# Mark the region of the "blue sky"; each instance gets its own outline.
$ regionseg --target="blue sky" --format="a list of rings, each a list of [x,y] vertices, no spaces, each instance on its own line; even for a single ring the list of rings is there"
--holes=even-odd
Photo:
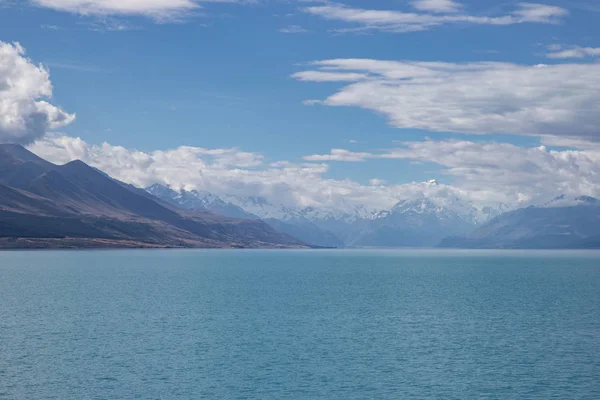
[[[78,116],[73,122],[49,131],[80,139],[90,146],[105,143],[147,153],[187,146],[215,149],[235,148],[263,156],[265,162],[286,161],[300,165],[312,155],[326,156],[333,148],[371,154],[391,151],[399,142],[435,141],[445,143],[452,140],[480,143],[497,142],[525,149],[539,146],[547,124],[500,124],[497,132],[486,123],[460,131],[460,125],[418,121],[423,105],[417,102],[414,108],[403,108],[396,103],[374,105],[363,96],[379,96],[375,86],[363,86],[362,98],[327,104],[325,100],[355,83],[336,79],[300,78],[294,73],[325,72],[310,62],[321,60],[358,59],[447,63],[453,65],[482,62],[508,63],[519,66],[548,65],[596,66],[599,58],[592,50],[600,48],[600,8],[595,1],[540,0],[532,12],[530,3],[485,0],[456,2],[446,0],[316,1],[195,2],[191,0],[170,2],[181,5],[148,10],[147,2],[130,0],[131,7],[125,10],[114,0],[101,0],[95,9],[77,5],[78,0],[0,1],[0,42],[20,42],[32,64],[42,63],[48,70],[53,87],[52,104]],[[460,188],[460,182],[471,178],[448,173],[448,164],[439,164],[434,157],[364,157],[357,163],[322,157],[328,167],[322,179],[349,180],[365,186],[374,177],[395,186],[437,178],[440,182]],[[548,132],[555,140],[546,140],[549,149],[565,150],[555,145],[561,137],[571,149],[575,140],[588,146],[577,150],[590,152],[597,137],[584,128],[571,127],[574,117],[553,125]],[[324,71],[376,74],[378,69],[341,68],[337,65]],[[550,55],[587,48],[573,57]],[[417,19],[408,25],[397,22],[409,15]],[[410,121],[396,121],[401,113],[412,114]],[[504,71],[499,64],[488,74],[495,75]],[[382,11],[375,20],[363,17]],[[440,22],[439,16],[460,21]],[[319,100],[319,104],[306,104],[306,100]],[[486,22],[485,18],[498,18],[497,22]],[[399,82],[386,81],[383,85],[395,85]],[[596,186],[585,193],[596,194]]]

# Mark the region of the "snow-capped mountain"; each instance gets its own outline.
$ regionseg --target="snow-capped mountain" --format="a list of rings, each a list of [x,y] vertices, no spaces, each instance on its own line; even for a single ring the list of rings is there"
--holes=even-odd
[[[229,217],[247,219],[257,219],[258,217],[231,203],[224,201],[219,197],[205,191],[187,191],[183,190],[177,192],[167,187],[156,184],[146,188],[147,192],[178,207],[191,210],[203,210],[212,212]]]
[[[353,223],[362,219],[367,219],[378,212],[378,210],[370,210],[363,205],[347,205],[333,208],[329,207],[327,208],[309,207],[303,208],[298,212],[305,218],[314,221],[342,221],[346,223]]]
[[[352,238],[346,242],[350,246],[359,246],[414,247],[434,246],[446,236],[466,233],[474,229],[477,223],[476,221],[478,210],[468,203],[456,201],[443,203],[439,200],[427,198],[420,198],[413,200],[402,200],[389,210],[382,211],[365,220],[359,224]]]
[[[155,184],[146,188],[145,191],[160,199],[167,201],[175,201],[179,198],[180,194],[168,187],[159,184]]]
[[[385,218],[392,214],[400,214],[433,215],[442,220],[449,219],[453,219],[457,217],[473,225],[484,223],[497,216],[512,209],[502,203],[496,208],[487,206],[479,208],[475,206],[470,202],[457,197],[453,198],[434,198],[423,197],[411,200],[402,200],[389,210],[384,210],[371,215],[370,219],[376,219]]]
[[[226,200],[250,213],[256,215],[276,229],[313,245],[332,247],[344,247],[344,235],[349,225],[360,219],[366,212],[358,206],[355,213],[351,214],[339,209],[324,209],[312,207],[300,208],[271,203],[266,198],[253,196],[247,197],[225,196]]]
[[[182,190],[178,192],[161,185],[153,185],[145,190],[149,193],[171,204],[184,209],[208,211],[235,218],[250,219],[260,218],[272,227],[306,243],[318,246],[333,247],[343,247],[344,243],[332,233],[322,229],[305,217],[299,210],[272,203],[263,197],[247,197],[227,196],[219,197],[207,192]]]
[[[459,216],[468,221],[473,223],[474,217],[477,213],[477,211],[474,207],[464,204],[454,205],[454,207],[448,206],[429,198],[420,198],[415,200],[403,200],[397,203],[394,207],[389,210],[381,211],[373,215],[371,219],[379,219],[388,217],[395,214],[433,215],[441,219],[447,219],[450,217]]]
[[[440,196],[424,197],[402,200],[388,210],[374,210],[363,206],[343,202],[335,206],[313,207],[292,207],[272,202],[267,198],[259,196],[242,197],[229,195],[217,196],[207,192],[182,190],[178,192],[162,185],[154,185],[146,189],[150,193],[181,208],[205,210],[235,218],[260,218],[275,228],[306,242],[315,245],[335,247],[345,246],[432,246],[444,237],[469,232],[479,225],[501,214],[510,208],[503,205],[499,208],[477,208],[470,202],[457,197]],[[432,180],[425,184],[434,187],[438,182]]]
[[[240,196],[223,196],[224,201],[230,204],[232,204],[244,210],[248,213],[255,215],[262,219],[277,219],[283,221],[285,221],[302,217],[297,210],[293,208],[289,208],[281,204],[273,204],[264,197],[258,196],[238,197]]]

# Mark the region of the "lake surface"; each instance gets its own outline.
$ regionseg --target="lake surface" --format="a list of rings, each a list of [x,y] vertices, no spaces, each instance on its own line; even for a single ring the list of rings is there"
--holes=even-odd
[[[428,399],[600,399],[600,252],[354,251],[151,251],[0,252],[0,398],[5,399]]]

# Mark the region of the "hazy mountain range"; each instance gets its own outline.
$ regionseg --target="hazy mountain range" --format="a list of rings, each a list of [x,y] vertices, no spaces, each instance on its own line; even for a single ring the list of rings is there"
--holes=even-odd
[[[541,206],[524,208],[502,214],[468,235],[445,238],[439,246],[446,247],[473,248],[533,248],[542,249],[565,248],[600,248],[600,201],[594,198],[585,196],[570,198],[562,195]]]
[[[156,184],[143,190],[116,180],[78,160],[59,166],[45,161],[19,145],[0,145],[0,248],[37,247],[231,247],[262,248],[345,247],[434,247],[489,248],[600,248],[600,201],[590,197],[568,198],[562,195],[540,206],[516,209],[503,205],[497,208],[478,207],[460,198],[417,198],[402,200],[388,210],[369,210],[365,207],[349,205],[342,210],[312,207],[292,207],[274,203],[263,197],[218,196],[209,192],[176,190]]]
[[[273,203],[262,197],[216,196],[208,192],[186,191],[175,191],[161,185],[155,185],[145,190],[176,206],[189,209],[210,211],[240,218],[262,219],[274,228],[313,245],[333,247],[426,247],[493,248],[600,248],[600,201],[590,197],[568,198],[562,195],[541,206],[518,209],[503,204],[496,208],[486,207],[479,208],[469,202],[458,198],[450,199],[420,198],[400,201],[389,210],[369,211],[363,206],[344,211],[310,208],[295,208]],[[437,185],[436,181],[429,181],[430,185]]]
[[[274,228],[314,245],[333,247],[412,247],[435,246],[446,237],[471,232],[479,225],[502,213],[508,206],[498,209],[487,208],[479,209],[472,204],[458,198],[450,199],[438,199],[422,198],[401,201],[389,210],[370,211],[363,207],[346,207],[345,211],[322,209],[311,207],[304,208],[290,207],[273,203],[263,197],[216,196],[208,192],[188,191],[175,191],[162,185],[154,185],[146,189],[150,193],[176,206],[187,209],[204,210],[242,218],[262,219]],[[429,181],[430,185],[437,185],[436,181]]]

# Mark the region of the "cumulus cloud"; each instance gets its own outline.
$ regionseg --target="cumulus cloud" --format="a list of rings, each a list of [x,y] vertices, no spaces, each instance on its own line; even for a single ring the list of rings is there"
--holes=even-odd
[[[480,134],[501,133],[523,135],[547,135],[583,138],[592,141],[600,141],[598,127],[600,123],[600,63],[544,65],[523,65],[494,62],[460,63],[399,61],[386,61],[366,59],[335,59],[314,62],[312,70],[302,71],[292,76],[298,80],[320,82],[328,81],[335,82],[354,80],[323,101],[311,100],[311,104],[359,107],[377,112],[388,117],[390,124],[399,128],[415,128],[429,131]]]
[[[398,33],[428,30],[440,26],[452,24],[485,25],[504,26],[525,23],[538,23],[553,24],[558,23],[569,14],[567,10],[559,7],[533,3],[519,3],[513,12],[505,15],[495,16],[485,16],[471,15],[461,12],[459,3],[451,0],[417,0],[412,3],[417,9],[426,12],[408,12],[393,10],[363,9],[350,7],[340,3],[328,2],[322,5],[311,6],[303,8],[304,12],[330,20],[339,21],[356,25],[356,27],[336,30],[343,32],[357,32],[375,30]]]
[[[54,129],[67,125],[75,119],[75,115],[66,112],[50,103],[53,89],[48,70],[41,65],[35,65],[30,59],[26,58],[24,49],[19,43],[11,44],[0,41],[0,142],[21,143],[29,143],[45,134],[47,130]]]
[[[538,203],[560,194],[600,196],[600,152],[596,150],[566,150],[562,151],[550,150],[544,146],[525,148],[506,143],[476,143],[468,141],[448,140],[443,141],[405,142],[403,147],[384,154],[383,158],[396,158],[434,162],[447,168],[445,173],[453,176],[460,187],[468,191],[475,190],[480,187],[489,187],[491,191],[493,184],[501,187],[505,195],[513,196],[515,201]]]

